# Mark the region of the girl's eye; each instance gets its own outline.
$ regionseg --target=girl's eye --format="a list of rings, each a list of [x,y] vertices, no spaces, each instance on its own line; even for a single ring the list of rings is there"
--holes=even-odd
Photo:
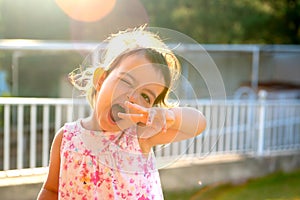
[[[150,99],[148,95],[144,93],[141,93],[141,95],[144,99],[146,102],[150,104]]]

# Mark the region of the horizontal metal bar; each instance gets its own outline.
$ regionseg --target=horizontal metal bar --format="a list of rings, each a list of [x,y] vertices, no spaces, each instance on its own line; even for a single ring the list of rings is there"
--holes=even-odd
[[[20,39],[4,39],[0,41],[0,50],[7,50],[30,51],[61,51],[84,50],[89,51],[101,46],[105,47],[105,43],[93,42],[79,42],[57,41],[33,40]],[[259,50],[263,52],[266,51],[271,52],[269,51],[276,52],[300,52],[300,45],[271,45],[249,44],[201,44],[203,45],[197,44],[182,44],[178,45],[178,44],[169,43],[168,46],[173,49],[175,46],[177,51],[192,51],[204,49],[207,51],[224,51],[231,52],[229,51],[247,52],[251,52]]]

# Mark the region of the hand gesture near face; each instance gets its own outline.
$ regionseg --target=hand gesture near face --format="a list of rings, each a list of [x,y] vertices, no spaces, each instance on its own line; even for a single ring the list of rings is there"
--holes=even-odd
[[[126,103],[125,101],[125,106],[129,109],[130,113],[118,113],[118,116],[123,119],[127,121],[129,120],[133,123],[138,125],[138,137],[143,138],[149,138],[156,134],[160,132],[166,132],[168,128],[172,126],[175,120],[175,116],[174,112],[170,109],[163,108],[157,107],[146,108],[137,104],[132,103],[127,101]]]

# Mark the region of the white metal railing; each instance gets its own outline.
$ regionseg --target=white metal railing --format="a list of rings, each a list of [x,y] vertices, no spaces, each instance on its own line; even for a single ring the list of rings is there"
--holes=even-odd
[[[0,98],[0,170],[19,169],[27,168],[44,167],[48,165],[50,145],[54,135],[64,123],[73,119],[73,109],[74,107],[79,117],[84,117],[89,110],[87,106],[79,102],[75,102],[71,99],[57,99],[35,98]]]
[[[208,123],[207,129],[200,135],[192,139],[168,145],[158,146],[154,149],[156,156],[161,159],[167,159],[177,157],[195,157],[202,158],[208,155],[230,154],[262,156],[284,151],[300,151],[300,100],[260,100],[244,101],[240,100],[212,101],[199,100],[201,101],[183,102],[181,103],[196,107],[203,112],[207,119]],[[0,98],[0,171],[19,169],[43,167],[48,166],[49,152],[50,145],[56,131],[66,122],[74,120],[74,109],[77,117],[83,117],[89,114],[89,108],[85,103],[75,102],[71,99],[18,98]]]
[[[202,134],[193,139],[176,143],[160,148],[156,153],[156,157],[170,157],[186,156],[204,158],[209,155],[213,155],[236,154],[241,155],[264,156],[278,153],[294,151],[300,151],[300,100],[254,100],[250,101],[234,100],[226,100],[226,102],[222,101],[200,101],[197,106],[207,118],[208,122],[208,127]]]

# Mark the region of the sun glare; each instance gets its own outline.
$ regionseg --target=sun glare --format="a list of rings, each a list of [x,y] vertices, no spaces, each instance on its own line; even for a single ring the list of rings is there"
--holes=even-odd
[[[115,6],[116,0],[55,0],[57,5],[71,18],[79,21],[88,22],[94,22],[100,20],[111,12]]]

